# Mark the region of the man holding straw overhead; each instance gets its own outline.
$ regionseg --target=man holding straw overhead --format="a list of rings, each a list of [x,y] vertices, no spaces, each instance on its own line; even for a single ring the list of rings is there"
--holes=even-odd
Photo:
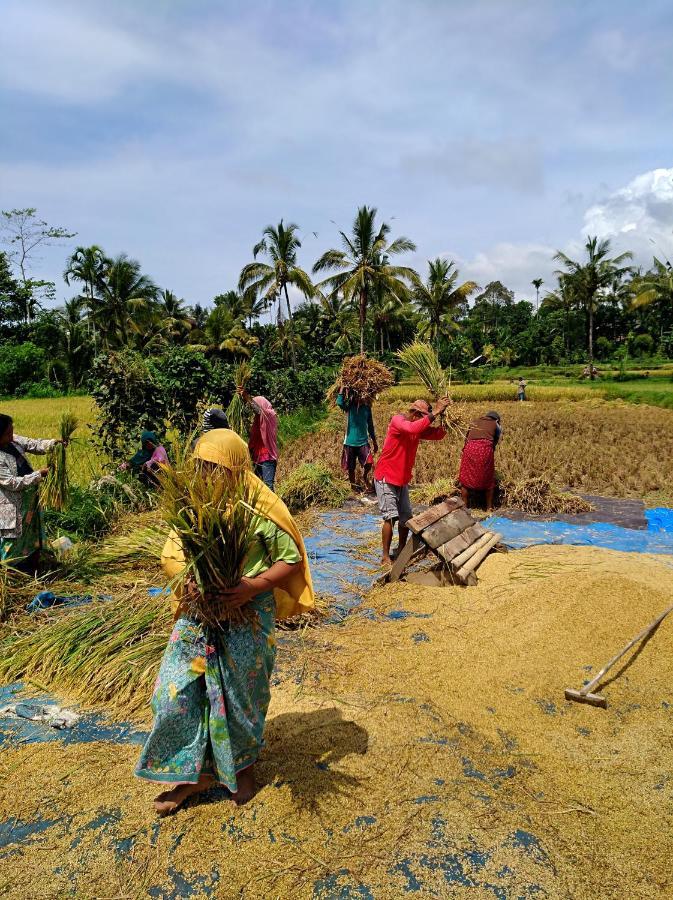
[[[374,473],[374,484],[383,521],[382,532],[382,565],[387,566],[393,565],[390,553],[394,523],[398,521],[399,544],[398,552],[405,546],[408,535],[406,523],[412,515],[408,486],[410,482],[420,440],[442,440],[447,433],[442,427],[433,427],[432,422],[447,409],[451,401],[446,398],[437,401],[432,409],[425,400],[416,400],[406,413],[393,416],[388,428],[382,452]]]

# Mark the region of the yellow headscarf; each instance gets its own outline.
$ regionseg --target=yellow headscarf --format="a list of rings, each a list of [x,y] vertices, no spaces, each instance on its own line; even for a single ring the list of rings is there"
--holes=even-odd
[[[315,600],[306,552],[301,534],[283,501],[251,472],[248,447],[234,431],[227,429],[215,429],[203,435],[195,446],[194,457],[222,466],[235,473],[243,473],[246,480],[257,496],[255,507],[261,516],[272,521],[292,538],[298,547],[301,557],[300,563],[287,578],[282,587],[274,589],[277,619],[282,619],[294,616],[314,608]],[[162,554],[162,565],[169,578],[174,578],[184,569],[185,561],[183,550],[173,534],[169,536]],[[179,614],[179,596],[174,611]]]

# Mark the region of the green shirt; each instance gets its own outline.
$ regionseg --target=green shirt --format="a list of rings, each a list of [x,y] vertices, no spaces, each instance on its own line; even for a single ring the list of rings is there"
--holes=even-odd
[[[299,550],[295,542],[289,535],[270,520],[260,518],[255,529],[256,538],[251,547],[244,568],[244,576],[252,578],[266,571],[277,561],[282,561],[292,564],[298,562],[301,558]]]
[[[369,437],[376,442],[371,406],[364,404],[350,404],[341,393],[337,397],[337,405],[344,411],[348,413],[348,420],[346,437],[344,442],[346,446],[359,447],[369,443]]]

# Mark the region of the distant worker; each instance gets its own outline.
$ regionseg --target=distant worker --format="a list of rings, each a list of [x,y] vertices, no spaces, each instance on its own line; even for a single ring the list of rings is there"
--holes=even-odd
[[[370,492],[374,491],[372,478],[373,460],[372,451],[377,454],[378,448],[372,413],[371,404],[360,400],[356,393],[347,390],[338,394],[336,402],[340,409],[347,413],[347,426],[342,455],[342,468],[347,472],[352,490],[358,490],[355,473],[357,461],[362,468],[366,489]],[[371,437],[371,448],[369,442]]]
[[[241,388],[239,392],[244,401],[250,405],[254,414],[248,445],[254,468],[254,474],[261,479],[270,490],[274,491],[275,476],[277,467],[278,453],[277,435],[278,425],[277,414],[269,400],[262,396],[251,397],[245,388]]]
[[[229,423],[225,411],[219,408],[209,408],[204,412],[201,430],[203,434],[215,429],[229,429]]]
[[[495,475],[494,451],[502,434],[500,414],[492,411],[472,422],[469,428],[461,456],[459,479],[461,495],[466,508],[469,504],[469,491],[484,491],[486,496],[486,511],[491,513],[493,506],[493,497],[496,484]]]
[[[42,518],[39,503],[39,484],[49,471],[45,466],[35,472],[26,457],[26,453],[44,455],[56,444],[65,442],[60,440],[27,438],[14,434],[12,417],[0,413],[0,561],[27,574],[37,574],[42,546]]]
[[[519,378],[517,389],[517,397],[518,401],[522,402],[526,400],[526,390],[527,384],[526,380],[522,377]]]
[[[416,400],[406,413],[393,416],[389,424],[381,455],[375,468],[374,481],[376,493],[383,522],[382,531],[382,564],[388,566],[392,564],[390,552],[394,523],[398,521],[399,553],[406,544],[408,533],[406,523],[412,515],[408,486],[411,479],[420,440],[441,440],[447,434],[443,428],[432,426],[433,421],[448,407],[451,401],[445,399],[436,402],[433,408],[424,400]]]
[[[168,464],[168,454],[154,431],[146,430],[141,433],[141,447],[129,461],[119,467],[123,470],[129,470],[147,487],[157,487],[159,483],[158,472],[160,466]]]

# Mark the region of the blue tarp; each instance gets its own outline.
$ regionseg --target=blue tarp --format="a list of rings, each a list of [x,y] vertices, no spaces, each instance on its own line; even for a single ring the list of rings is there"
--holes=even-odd
[[[648,524],[647,530],[635,530],[603,522],[579,525],[555,521],[515,521],[502,516],[494,516],[484,522],[485,527],[502,534],[504,543],[513,548],[522,548],[542,544],[590,545],[628,552],[663,554],[673,554],[673,509],[657,508],[645,511]]]

